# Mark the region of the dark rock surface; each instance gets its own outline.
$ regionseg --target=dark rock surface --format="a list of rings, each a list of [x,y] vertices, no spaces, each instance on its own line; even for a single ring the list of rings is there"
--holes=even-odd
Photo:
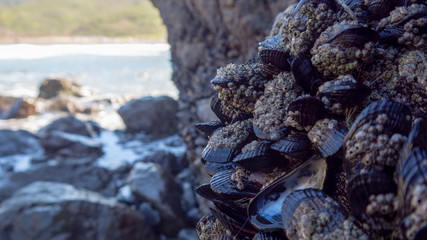
[[[73,116],[69,116],[67,117],[61,118],[53,122],[38,132],[41,144],[45,150],[46,156],[65,157],[75,157],[79,158],[84,157],[97,157],[102,155],[102,144],[96,139],[92,137],[96,136],[99,132],[100,128],[96,123],[90,122],[84,122]]]
[[[257,56],[257,43],[263,40],[267,35],[277,13],[281,12],[295,0],[265,0],[261,1],[257,0],[181,0],[177,1],[163,0],[151,0],[159,10],[168,30],[168,40],[171,46],[173,70],[173,80],[180,92],[179,100],[180,106],[179,120],[180,124],[180,133],[186,141],[189,159],[193,164],[193,169],[203,176],[203,171],[198,160],[203,147],[206,143],[206,139],[197,133],[194,124],[198,122],[209,120],[213,116],[208,114],[209,99],[214,92],[209,83],[216,73],[216,69],[229,63],[243,63],[249,59]]]
[[[10,199],[0,204],[0,240],[73,240],[77,239],[82,240],[124,239],[129,240],[134,240],[147,239],[145,240],[158,239],[146,223],[142,214],[112,200],[106,198],[99,194],[85,190],[77,189],[70,185],[61,183],[45,182],[36,182],[22,189],[18,192]]]
[[[170,97],[164,96],[159,97],[145,97],[133,100],[121,107],[118,111],[124,122],[128,132],[141,132],[157,136],[165,136],[174,134],[177,130],[177,120],[176,115],[178,108],[178,103]]]
[[[23,154],[35,152],[42,150],[37,137],[37,136],[27,131],[23,130],[13,131],[15,130],[0,130],[0,157],[12,155],[17,154]]]
[[[21,118],[23,118],[27,117],[31,115],[37,114],[36,108],[34,103],[34,99],[25,98],[7,97],[0,97],[0,119]]]
[[[179,158],[173,154],[172,153],[160,150],[161,151],[157,151],[139,161],[143,162],[147,162],[155,163],[161,166],[165,170],[169,172],[173,175],[177,174],[186,168],[188,165],[187,159],[183,157]]]
[[[39,97],[47,99],[55,97],[61,95],[67,95],[79,97],[83,96],[82,89],[81,85],[78,84],[68,79],[64,78],[58,78],[56,79],[47,79],[42,82],[40,87],[39,90]]]
[[[185,217],[186,215],[183,211],[180,204],[182,192],[181,188],[174,180],[172,176],[168,172],[164,171],[160,165],[152,163],[145,163],[137,162],[134,166],[128,177],[128,183],[133,195],[140,201],[145,202],[149,202],[155,210],[159,212],[161,220],[159,227],[160,232],[170,237],[174,236],[184,227],[189,227]]]

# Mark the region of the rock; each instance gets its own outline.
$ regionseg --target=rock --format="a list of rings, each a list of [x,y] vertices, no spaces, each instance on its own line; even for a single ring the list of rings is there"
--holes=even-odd
[[[33,115],[37,114],[36,108],[33,99],[26,98],[6,97],[0,97],[0,119],[21,118],[25,118],[31,115]]]
[[[27,154],[37,152],[42,150],[41,146],[37,137],[33,134],[27,131],[23,130],[14,131],[12,130],[0,130],[0,157],[18,154]]]
[[[266,37],[276,15],[287,8],[291,4],[296,0],[266,0],[262,1],[256,0],[239,1],[225,0],[213,0],[209,1],[199,0],[174,1],[164,0],[151,0],[159,10],[168,31],[168,41],[171,46],[173,71],[173,80],[180,93],[179,103],[180,107],[179,118],[179,133],[185,140],[188,149],[187,156],[194,170],[198,172],[198,176],[204,176],[204,170],[197,163],[206,142],[195,144],[195,139],[201,136],[194,127],[195,124],[212,118],[206,112],[206,104],[199,101],[211,97],[214,92],[209,81],[215,76],[217,68],[232,62],[241,64],[258,55],[256,45]],[[200,177],[199,182],[204,178]]]
[[[96,136],[99,132],[100,128],[95,122],[84,122],[72,116],[61,118],[56,120],[38,132],[41,144],[45,150],[46,156],[59,157],[71,157],[75,158],[96,157],[103,155],[102,146],[100,140],[92,137]]]
[[[136,211],[96,193],[81,189],[77,189],[71,185],[59,183],[47,182],[36,182],[22,189],[0,205],[0,238],[12,240],[71,240],[75,239],[84,240],[107,239],[124,239],[128,240],[151,239],[157,239],[152,230],[148,227],[142,214]]]
[[[188,228],[186,229],[182,229],[179,233],[177,239],[180,240],[197,240],[199,239],[196,231],[194,228]]]
[[[116,190],[112,178],[112,174],[106,169],[86,164],[82,164],[78,162],[64,161],[65,162],[54,165],[46,165],[36,166],[27,171],[23,172],[12,173],[3,180],[3,184],[0,184],[0,202],[10,197],[13,193],[30,184],[37,181],[48,181],[66,183],[79,188],[84,188],[93,191],[99,192],[107,196],[116,196]]]
[[[144,216],[148,225],[151,226],[155,226],[161,223],[161,217],[158,211],[153,208],[151,204],[147,202],[144,202],[140,204],[139,209],[139,210]]]
[[[132,193],[133,193],[139,201],[150,203],[159,213],[161,217],[161,222],[158,227],[160,232],[169,237],[176,236],[179,230],[189,225],[186,221],[185,214],[181,208],[180,201],[182,192],[180,186],[174,181],[172,176],[161,168],[159,165],[152,163],[145,163],[137,162],[134,166],[128,178],[128,184],[130,185]]]
[[[119,114],[122,118],[126,126],[127,131],[134,132],[141,132],[157,136],[166,136],[175,134],[177,131],[177,122],[176,113],[178,109],[178,105],[176,101],[170,97],[164,96],[159,97],[145,97],[133,100],[121,107],[118,111]]]
[[[72,96],[81,97],[83,96],[82,87],[82,86],[68,79],[64,78],[53,78],[51,79],[47,79],[42,82],[40,87],[39,90],[39,97],[47,99],[55,97],[61,95],[68,95]]]
[[[188,163],[185,157],[181,157],[179,158],[174,155],[174,154],[165,151],[159,150],[139,161],[145,162],[149,162],[159,164],[165,170],[169,172],[173,175],[175,175],[187,167],[188,167]]]

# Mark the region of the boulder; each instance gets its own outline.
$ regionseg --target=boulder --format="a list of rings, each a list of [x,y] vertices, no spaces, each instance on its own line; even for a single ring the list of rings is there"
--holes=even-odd
[[[36,166],[27,171],[12,173],[4,178],[0,186],[0,202],[10,197],[14,193],[20,189],[36,181],[48,181],[65,183],[70,184],[76,187],[98,192],[110,197],[115,195],[116,191],[112,177],[112,173],[105,169],[87,164],[75,163],[67,160],[62,163],[51,165],[46,165]]]
[[[45,154],[48,156],[71,157],[75,158],[96,157],[103,156],[102,145],[98,138],[93,138],[100,132],[100,128],[95,122],[84,122],[73,116],[69,116],[62,118],[56,120],[38,132],[41,144],[45,150]]]
[[[189,225],[186,216],[181,207],[180,202],[182,192],[181,187],[176,183],[171,175],[162,169],[160,165],[152,163],[145,163],[137,162],[134,166],[128,178],[128,183],[130,186],[132,192],[135,197],[142,202],[147,202],[151,204],[155,210],[159,212],[161,219],[161,221],[158,227],[160,232],[169,237],[176,236],[180,229],[184,228]]]
[[[20,118],[24,118],[33,115],[37,114],[36,108],[34,102],[34,100],[26,98],[6,97],[0,97],[0,119]]]
[[[76,188],[68,184],[48,182],[36,182],[22,189],[11,198],[0,204],[0,239],[17,240],[87,240],[118,239],[134,240],[147,239],[145,240],[158,239],[146,223],[143,215],[139,212],[114,201],[106,198],[99,194],[85,190]]]
[[[175,134],[177,131],[177,119],[176,115],[178,108],[178,103],[170,97],[164,96],[159,97],[145,97],[133,100],[121,107],[118,111],[119,114],[122,118],[126,126],[127,131],[132,132],[141,132],[157,136],[166,136]]]
[[[161,150],[159,150],[141,160],[143,162],[149,162],[159,164],[165,170],[174,175],[178,174],[181,171],[187,167],[188,167],[188,163],[185,157],[178,157],[173,154],[172,153]]]
[[[49,79],[45,79],[41,84],[39,90],[39,97],[47,99],[55,97],[61,95],[68,95],[72,96],[81,97],[83,96],[82,87],[82,86],[66,78],[51,78]]]
[[[12,130],[0,130],[0,157],[18,154],[27,154],[37,152],[43,149],[42,148],[37,137],[33,134],[27,131],[23,130],[14,131]]]

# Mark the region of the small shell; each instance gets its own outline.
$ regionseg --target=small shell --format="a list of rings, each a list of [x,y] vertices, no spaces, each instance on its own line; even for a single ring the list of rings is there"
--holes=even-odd
[[[307,137],[307,134],[303,133],[296,133],[283,138],[277,142],[271,145],[271,149],[276,151],[286,157],[290,160],[294,161],[301,162],[306,160],[313,155],[314,150],[310,141]]]
[[[233,175],[236,171],[234,168],[229,170],[225,170],[216,174],[211,178],[210,185],[213,191],[217,193],[221,194],[233,200],[239,200],[245,198],[250,198],[254,197],[261,187],[251,182],[250,182],[243,178],[239,179],[233,179]]]
[[[316,145],[323,157],[328,157],[333,155],[339,151],[343,145],[343,141],[348,131],[343,122],[339,122],[333,119],[324,119],[317,121],[313,127],[308,134],[308,138],[310,139],[312,143]]]
[[[353,46],[357,46],[359,47],[364,45],[365,43],[378,41],[379,37],[378,33],[374,30],[367,27],[357,26],[353,26],[347,25],[349,26],[344,26],[337,32],[325,41],[333,46],[334,45],[339,45],[348,47]]]
[[[322,101],[315,97],[309,96],[301,96],[290,103],[287,110],[287,114],[286,125],[294,127],[300,130],[305,129],[314,125],[316,121],[322,118],[325,112],[324,105]]]
[[[275,165],[279,165],[280,161],[276,161],[278,160],[272,156],[270,148],[271,142],[267,141],[258,141],[254,143],[254,142],[248,144],[243,148],[242,152],[233,159],[233,162],[237,164],[250,171],[269,171],[273,169]],[[244,151],[249,144],[255,145],[256,149],[251,149],[247,151]]]
[[[263,42],[259,43],[259,47],[258,54],[264,64],[271,64],[276,67],[283,71],[287,71],[290,69],[290,65],[288,61],[290,57],[283,47],[284,45],[282,38],[282,33],[268,38]]]
[[[292,66],[292,72],[297,84],[302,87],[305,92],[315,94],[318,88],[322,83],[322,79],[320,74],[315,67],[311,64],[310,57],[306,55],[300,55],[296,57],[292,60],[291,68]]]
[[[224,125],[222,122],[218,121],[215,121],[211,122],[207,122],[199,123],[195,124],[196,129],[198,130],[206,136],[211,136],[214,131],[221,127],[224,127]]]

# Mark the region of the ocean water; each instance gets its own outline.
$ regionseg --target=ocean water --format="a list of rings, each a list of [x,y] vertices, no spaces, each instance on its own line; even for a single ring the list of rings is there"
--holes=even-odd
[[[98,95],[129,95],[134,97],[166,95],[177,98],[178,92],[171,79],[172,70],[170,58],[170,48],[168,44],[147,44],[134,43],[130,44],[67,44],[45,45],[18,44],[0,45],[0,95],[21,97],[26,96],[36,98],[41,81],[49,77],[67,77],[80,84],[88,87]]]

